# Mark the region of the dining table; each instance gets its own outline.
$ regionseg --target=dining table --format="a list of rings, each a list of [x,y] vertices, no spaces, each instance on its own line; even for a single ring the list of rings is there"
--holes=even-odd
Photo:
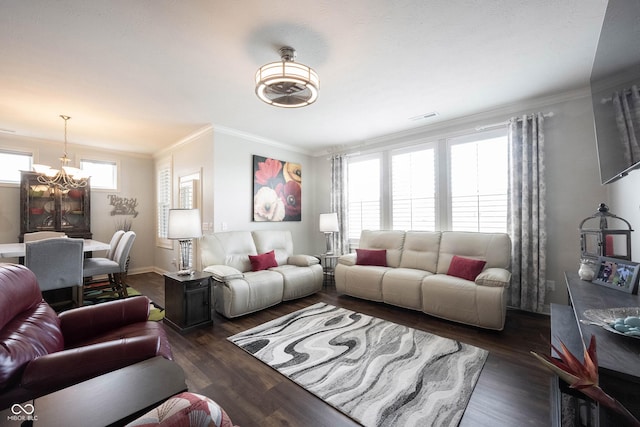
[[[25,257],[25,243],[5,243],[0,245],[0,258],[10,258]],[[84,252],[88,252],[108,250],[110,249],[110,244],[102,242],[97,240],[89,239],[84,239],[84,244],[83,248]]]

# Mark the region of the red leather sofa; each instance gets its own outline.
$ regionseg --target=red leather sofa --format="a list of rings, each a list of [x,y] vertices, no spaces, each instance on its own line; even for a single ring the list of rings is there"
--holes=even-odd
[[[0,411],[16,403],[21,403],[108,372],[157,356],[172,359],[170,346],[162,324],[158,322],[148,321],[149,298],[141,296],[70,310],[57,314],[43,299],[34,274],[26,267],[16,264],[0,264]]]

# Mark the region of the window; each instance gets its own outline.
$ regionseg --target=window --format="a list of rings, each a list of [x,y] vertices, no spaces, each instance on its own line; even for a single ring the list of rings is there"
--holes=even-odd
[[[434,231],[436,222],[435,188],[435,165],[434,148],[393,154],[391,163],[392,173],[391,187],[392,193],[392,229],[397,230],[411,230]]]
[[[167,239],[168,231],[168,213],[171,206],[171,193],[172,179],[171,160],[167,159],[156,164],[157,205],[157,246],[171,249],[173,246],[171,241]]]
[[[102,161],[82,159],[80,162],[80,169],[88,175],[89,175],[92,189],[99,189],[118,190],[118,179],[117,181],[118,171],[117,162],[109,161]]]
[[[6,150],[0,150],[0,182],[5,183],[14,183],[19,184],[21,180],[21,175],[20,171],[32,171],[33,157],[32,153]]]
[[[349,214],[348,218],[349,238],[357,241],[363,229],[421,230],[426,231],[445,230],[495,232],[507,232],[508,153],[506,128],[482,132],[459,137],[439,140],[401,149],[393,149],[372,155],[349,158],[348,181]]]
[[[449,140],[450,155],[450,210],[451,230],[458,231],[506,232],[507,212],[508,159],[507,136],[457,141]]]
[[[362,230],[369,229],[380,229],[380,185],[381,181],[380,176],[381,171],[380,162],[380,158],[363,158],[354,161],[350,161],[348,167],[348,209],[349,239],[358,239]]]

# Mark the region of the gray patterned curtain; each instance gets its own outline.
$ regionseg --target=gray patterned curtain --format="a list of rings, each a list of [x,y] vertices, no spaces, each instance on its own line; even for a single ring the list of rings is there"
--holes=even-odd
[[[640,92],[637,85],[633,85],[630,89],[615,92],[612,97],[613,105],[616,119],[616,123],[624,150],[624,156],[626,165],[631,166],[640,160],[640,131],[639,127],[640,121]]]
[[[347,208],[348,204],[347,199],[347,155],[335,155],[331,157],[331,202],[330,204],[331,212],[336,212],[338,217],[339,233],[332,233],[332,246],[335,254],[338,255],[344,254],[349,252],[348,234]]]
[[[546,285],[546,250],[545,201],[546,195],[544,153],[543,113],[538,113],[531,116],[515,117],[509,121],[509,177],[508,228],[512,243],[512,277],[508,305],[528,311],[541,312],[544,306]]]

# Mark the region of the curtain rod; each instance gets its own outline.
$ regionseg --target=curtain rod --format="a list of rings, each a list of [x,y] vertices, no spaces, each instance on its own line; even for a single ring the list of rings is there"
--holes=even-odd
[[[613,96],[609,96],[611,97],[602,98],[600,102],[601,104],[605,104],[613,101]],[[623,96],[628,96],[632,94],[633,92],[631,88],[627,89],[623,89],[621,92]],[[621,91],[616,91],[619,92]]]
[[[478,131],[491,129],[499,127],[508,125],[509,121],[508,120],[506,121],[492,124],[479,126],[474,129],[478,130]],[[554,112],[552,111],[547,113],[543,113],[543,117],[546,118],[552,117],[554,116]],[[528,120],[529,119],[533,118],[533,115],[527,115]],[[517,120],[520,121],[523,119],[519,117]]]

